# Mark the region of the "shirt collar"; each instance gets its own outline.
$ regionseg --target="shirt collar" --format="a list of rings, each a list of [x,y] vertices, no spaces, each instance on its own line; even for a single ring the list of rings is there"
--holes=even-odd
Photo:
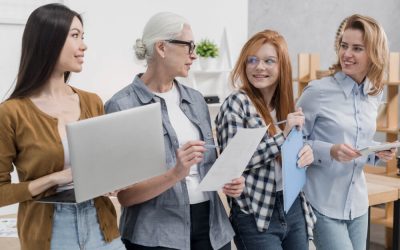
[[[340,71],[334,74],[335,81],[336,80],[339,84],[341,86],[346,97],[347,98],[349,97],[355,87],[359,87],[360,93],[364,96],[368,96],[368,95],[372,90],[372,85],[368,78],[367,77],[361,85],[361,86],[355,82],[352,78],[343,73],[343,72]]]
[[[141,74],[136,75],[133,81],[133,86],[141,102],[145,104],[150,103],[155,97],[158,98],[154,93],[149,90],[149,89],[140,77],[144,74],[143,73],[139,73]],[[192,101],[186,88],[185,88],[175,79],[174,78],[174,83],[176,86],[180,94],[180,102],[186,101],[187,102],[191,104],[193,102]]]

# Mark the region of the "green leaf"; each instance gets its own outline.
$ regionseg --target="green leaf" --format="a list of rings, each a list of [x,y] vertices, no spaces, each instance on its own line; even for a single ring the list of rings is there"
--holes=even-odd
[[[196,54],[201,57],[210,57],[214,58],[218,56],[219,50],[218,46],[213,42],[208,39],[202,39],[196,46]]]

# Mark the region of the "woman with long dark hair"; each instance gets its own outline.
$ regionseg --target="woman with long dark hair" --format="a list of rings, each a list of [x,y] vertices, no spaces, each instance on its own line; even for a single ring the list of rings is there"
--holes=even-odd
[[[30,15],[23,34],[21,59],[15,88],[10,97],[0,105],[0,206],[19,203],[18,218],[18,233],[22,249],[124,249],[119,237],[114,207],[108,197],[100,197],[78,204],[59,204],[55,205],[36,202],[33,200],[73,187],[65,127],[67,123],[104,114],[102,100],[96,95],[70,86],[67,82],[70,72],[81,72],[84,54],[87,48],[83,41],[83,30],[82,19],[79,14],[60,4],[50,4],[38,8]],[[16,168],[20,183],[11,183],[10,174]]]

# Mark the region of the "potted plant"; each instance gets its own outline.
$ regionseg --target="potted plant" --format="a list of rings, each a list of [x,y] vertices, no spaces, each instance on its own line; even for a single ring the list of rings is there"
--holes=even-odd
[[[199,57],[199,59],[200,67],[204,70],[210,69],[211,68],[215,68],[215,65],[217,60],[216,59],[218,56],[219,51],[218,47],[215,43],[208,39],[202,39],[196,46],[196,53]]]

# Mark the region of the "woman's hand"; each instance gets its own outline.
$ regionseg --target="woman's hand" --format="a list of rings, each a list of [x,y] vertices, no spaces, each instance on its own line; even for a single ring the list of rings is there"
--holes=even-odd
[[[386,162],[392,159],[396,156],[397,152],[397,148],[393,148],[389,150],[387,150],[376,152],[376,156],[381,160],[385,162]]]
[[[300,151],[298,155],[299,158],[297,162],[298,166],[302,168],[303,167],[309,166],[314,160],[313,151],[310,146],[310,145],[307,144],[303,146],[303,147]]]
[[[285,128],[283,132],[285,137],[287,137],[289,133],[292,129],[293,127],[297,127],[298,130],[301,130],[304,123],[305,118],[304,117],[304,113],[303,113],[301,108],[300,107],[296,109],[296,112],[290,113],[287,116],[287,118]]]
[[[73,181],[72,177],[72,173],[71,168],[67,168],[67,169],[57,172],[51,174],[50,176],[53,181],[54,185],[63,185],[71,183]]]
[[[231,182],[224,185],[223,190],[222,190],[225,195],[232,197],[239,197],[241,193],[242,193],[244,188],[244,183],[245,179],[242,175],[241,177],[234,179]]]
[[[33,197],[37,195],[40,194],[50,188],[57,185],[63,185],[68,184],[72,182],[72,175],[71,168],[67,168],[67,169],[60,171],[44,176],[32,181],[28,184],[28,189]]]
[[[190,141],[186,143],[181,147],[178,149],[176,154],[177,158],[177,162],[174,168],[174,173],[175,175],[179,180],[185,177],[189,174],[191,166],[192,166],[202,161],[203,157],[203,153],[207,150],[204,146],[205,142],[203,141],[197,140],[193,140],[195,141]]]
[[[339,162],[347,162],[352,160],[356,158],[361,156],[361,155],[358,150],[355,149],[351,146],[347,144],[335,144],[331,147],[330,152],[330,154],[332,158]]]

